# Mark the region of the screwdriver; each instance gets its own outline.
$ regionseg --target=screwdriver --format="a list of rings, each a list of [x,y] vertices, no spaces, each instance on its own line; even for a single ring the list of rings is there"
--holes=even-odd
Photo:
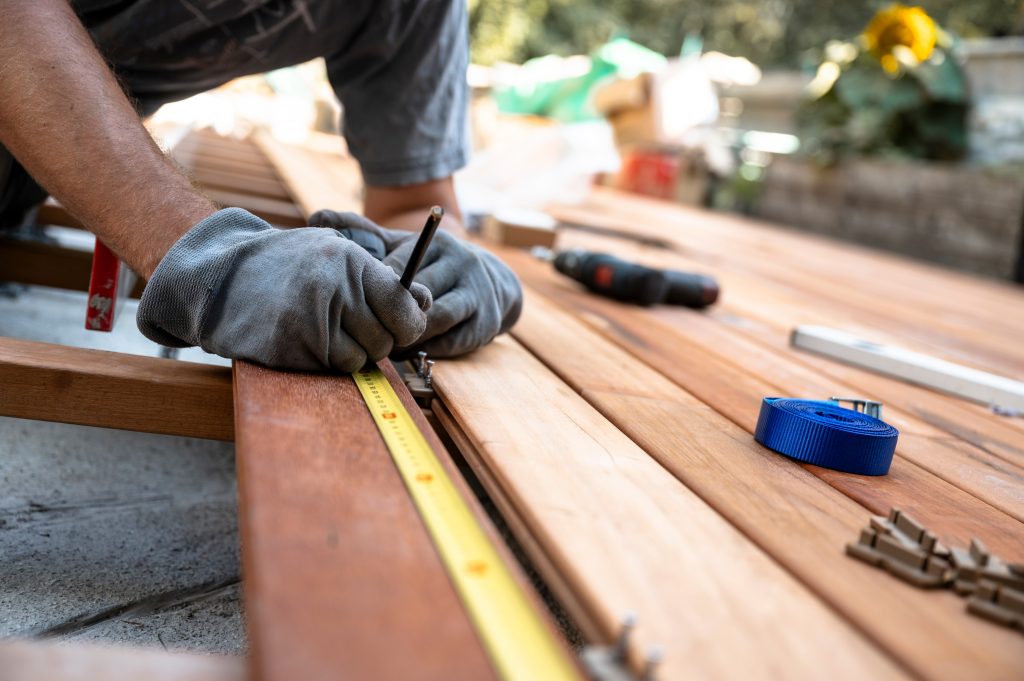
[[[616,300],[647,306],[658,304],[682,306],[699,309],[713,304],[718,298],[719,288],[715,279],[704,275],[674,270],[661,270],[629,262],[608,254],[577,249],[564,250],[554,253],[544,249],[535,249],[534,254],[543,259],[552,260],[556,270],[581,283],[592,292]]]

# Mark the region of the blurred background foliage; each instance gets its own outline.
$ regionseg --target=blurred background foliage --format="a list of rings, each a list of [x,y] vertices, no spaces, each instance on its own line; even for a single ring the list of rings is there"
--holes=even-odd
[[[529,58],[550,54],[586,54],[615,36],[624,36],[669,56],[677,55],[687,34],[702,36],[705,50],[716,50],[749,59],[765,68],[815,68],[821,59],[821,49],[829,40],[855,37],[885,2],[847,2],[840,0],[603,0],[599,3],[576,0],[469,0],[473,60],[486,66],[498,61],[522,62]],[[946,28],[964,38],[1022,33],[1024,25],[1021,0],[922,0],[917,3]]]

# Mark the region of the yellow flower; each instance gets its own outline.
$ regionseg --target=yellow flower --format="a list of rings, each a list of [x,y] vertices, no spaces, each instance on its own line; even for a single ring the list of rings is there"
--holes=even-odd
[[[898,71],[900,60],[910,57],[918,62],[924,61],[930,57],[935,47],[938,30],[936,24],[922,8],[893,4],[886,8],[878,11],[864,31],[864,39],[868,50],[878,58],[885,70],[891,73]]]

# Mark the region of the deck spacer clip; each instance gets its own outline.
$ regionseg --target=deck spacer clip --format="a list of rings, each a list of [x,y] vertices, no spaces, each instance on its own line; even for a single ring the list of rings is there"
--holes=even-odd
[[[949,561],[950,551],[936,540],[936,536],[898,509],[892,508],[888,517],[872,516],[869,527],[862,530],[858,542],[846,545],[846,554],[884,569],[891,574],[916,586],[926,588],[946,586],[953,580],[953,567]]]
[[[973,538],[968,549],[954,547],[951,551],[951,561],[956,571],[955,590],[962,595],[968,595],[973,593],[986,581],[997,587],[1004,587],[1024,593],[1024,566],[1009,564],[991,554],[980,540]]]
[[[867,415],[877,419],[882,420],[882,413],[883,403],[877,401],[860,398],[831,396],[828,401],[839,406],[843,403],[850,403],[853,410]]]
[[[1024,633],[1024,591],[983,579],[977,586],[968,599],[967,608],[969,612],[1004,626],[1015,628]]]

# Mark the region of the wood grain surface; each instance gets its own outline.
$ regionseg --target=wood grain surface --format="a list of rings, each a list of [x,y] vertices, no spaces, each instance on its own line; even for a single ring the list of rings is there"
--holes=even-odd
[[[355,384],[349,376],[284,373],[240,362],[235,365],[236,439],[246,614],[250,644],[250,671],[259,679],[489,679],[495,676]]]
[[[917,674],[929,678],[1012,678],[1024,662],[1024,643],[1019,636],[967,615],[962,600],[950,594],[920,591],[844,555],[842,549],[867,523],[869,511],[830,488],[812,475],[824,469],[800,466],[757,445],[749,433],[716,413],[691,394],[666,382],[659,372],[602,337],[597,331],[540,297],[531,294],[514,334],[616,425],[708,503]],[[1014,521],[977,502],[973,497],[955,498],[940,499],[947,517],[950,503],[975,503],[956,506],[988,513],[959,527],[961,543],[967,530],[981,530],[1002,548],[1019,547]],[[895,487],[911,499],[941,494],[942,489],[907,488],[903,480],[893,485],[893,473],[880,479],[828,472],[870,489]],[[607,371],[562,362],[564,344],[572,343],[582,357],[600,357]],[[760,398],[753,396],[745,401],[755,412]],[[703,358],[692,357],[684,363],[703,364]],[[737,377],[727,374],[720,379],[728,383]],[[636,389],[650,384],[650,391]]]
[[[232,385],[230,370],[217,366],[80,348],[0,337],[0,415],[157,433],[224,440],[233,439]]]
[[[668,326],[644,309],[619,304],[582,292],[572,283],[529,258],[506,254],[525,280],[615,344],[657,370],[662,379],[671,380],[751,434],[755,428],[761,399],[772,394],[813,398],[827,397],[837,387],[831,384],[819,385],[818,374],[796,373],[786,355],[775,355],[755,366],[746,362],[757,359],[756,347],[749,357],[744,349],[716,336],[697,343],[695,339],[704,314],[683,313],[688,323]],[[972,536],[991,540],[1003,553],[1024,558],[1024,547],[1019,539],[1024,528],[1020,522],[902,456],[907,442],[915,443],[921,439],[901,434],[896,460],[889,475],[870,479],[866,484],[860,476],[841,474],[813,466],[812,470],[877,513],[886,513],[891,505],[905,508],[949,542],[966,543]],[[952,514],[948,511],[954,499],[963,512]],[[938,445],[961,446],[950,438]],[[1003,488],[1012,497],[1015,492],[1012,485]],[[602,366],[615,366],[615,362],[607,361]]]
[[[147,681],[242,681],[246,678],[243,661],[233,657],[138,649],[105,645],[90,645],[48,642],[0,641],[0,676],[6,681],[135,681],[143,679]]]
[[[605,639],[613,639],[624,612],[638,614],[633,663],[639,665],[647,645],[665,646],[664,678],[786,675],[791,678],[815,678],[826,663],[833,675],[852,678],[900,677],[900,672],[845,623],[673,477],[518,344],[501,337],[467,358],[442,361],[435,369],[435,384],[440,396],[535,539],[544,546],[551,562],[571,585]],[[819,645],[807,647],[803,627],[813,630]],[[730,641],[728,646],[700,644],[721,639]],[[800,622],[800,626],[780,628],[779,621]]]

